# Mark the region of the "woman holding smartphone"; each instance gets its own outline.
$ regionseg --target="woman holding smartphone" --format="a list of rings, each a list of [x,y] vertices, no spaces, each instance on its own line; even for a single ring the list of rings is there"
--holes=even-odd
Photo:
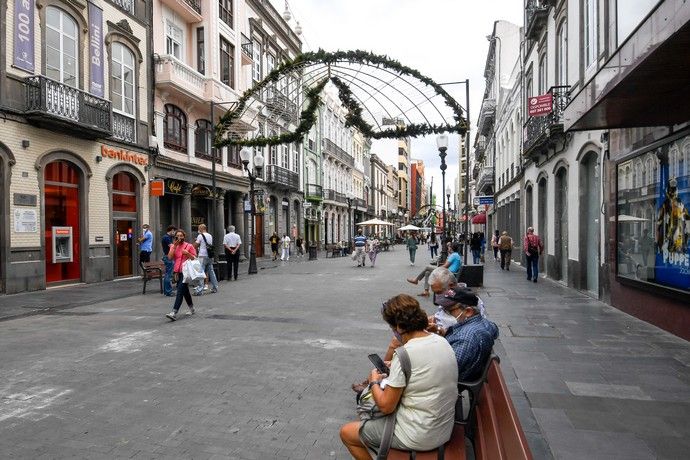
[[[168,258],[173,261],[174,265],[173,269],[174,277],[177,281],[177,293],[174,305],[172,311],[165,316],[172,321],[176,320],[178,312],[181,306],[183,297],[187,304],[189,309],[188,315],[194,314],[195,312],[191,295],[189,289],[188,284],[183,282],[182,268],[185,261],[195,259],[196,257],[196,251],[193,245],[185,241],[186,237],[186,233],[182,230],[177,229],[173,243],[170,247]]]

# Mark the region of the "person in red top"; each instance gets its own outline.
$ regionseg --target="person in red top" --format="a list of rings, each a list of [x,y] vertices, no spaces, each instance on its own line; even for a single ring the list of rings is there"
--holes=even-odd
[[[539,236],[534,233],[533,227],[528,227],[523,243],[523,249],[527,258],[527,281],[531,280],[536,284],[538,277],[538,263],[539,257],[543,252],[544,246]]]
[[[186,237],[186,233],[182,230],[178,229],[175,234],[174,240],[168,253],[168,258],[173,261],[174,265],[173,270],[174,276],[177,280],[177,293],[174,305],[172,311],[165,316],[172,321],[176,320],[178,312],[181,306],[183,297],[187,304],[189,309],[188,315],[194,314],[195,312],[191,295],[189,289],[188,284],[183,282],[182,266],[185,261],[196,258],[196,251],[193,245],[185,241]]]

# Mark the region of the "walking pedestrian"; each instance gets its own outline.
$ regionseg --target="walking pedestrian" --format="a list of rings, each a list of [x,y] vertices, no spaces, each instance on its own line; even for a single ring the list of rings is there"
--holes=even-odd
[[[226,270],[228,282],[232,279],[237,280],[238,274],[238,267],[240,255],[241,238],[235,231],[235,226],[228,226],[228,233],[224,236],[223,243],[226,256]]]
[[[137,239],[140,249],[140,265],[146,262],[150,262],[150,256],[152,252],[153,246],[153,235],[149,228],[149,224],[144,224],[142,227],[143,231],[142,236]]]
[[[523,249],[527,258],[527,281],[531,280],[536,284],[538,277],[538,265],[539,257],[543,252],[544,246],[539,236],[534,233],[533,227],[529,227],[523,241]]]
[[[167,227],[166,233],[162,236],[161,241],[162,252],[163,254],[162,260],[165,266],[165,271],[163,283],[164,296],[172,296],[173,289],[172,282],[172,277],[174,264],[172,259],[168,258],[168,254],[173,243],[174,236],[176,228],[173,224]]]
[[[282,246],[281,261],[289,261],[290,253],[290,245],[291,241],[290,237],[285,233],[281,241]]]
[[[303,257],[304,253],[303,240],[301,236],[297,235],[295,242],[295,246],[299,257]]]
[[[273,260],[274,262],[277,258],[278,254],[278,247],[280,243],[280,238],[275,230],[272,235],[269,239],[273,256]]]
[[[470,249],[472,253],[473,261],[475,265],[480,263],[481,251],[481,237],[479,233],[476,232],[472,234],[470,241]]]
[[[168,258],[174,261],[174,268],[173,270],[175,282],[177,283],[177,292],[175,301],[171,312],[165,316],[172,321],[175,321],[183,300],[185,300],[189,309],[187,314],[191,315],[195,313],[193,302],[188,285],[183,279],[182,268],[184,262],[188,260],[192,260],[196,258],[196,251],[193,245],[186,241],[186,234],[182,229],[177,229],[175,235],[174,241],[168,253]]]
[[[503,231],[499,239],[498,243],[498,247],[500,251],[500,265],[502,270],[509,270],[511,259],[513,243],[513,239],[509,235],[507,231]]]
[[[414,267],[415,258],[417,247],[417,241],[414,235],[415,234],[408,234],[408,236],[406,240],[406,246],[409,252],[410,265]]]
[[[198,257],[202,268],[207,276],[207,281],[209,281],[212,287],[210,293],[216,293],[218,289],[218,281],[213,266],[213,261],[215,254],[213,243],[213,238],[211,234],[207,233],[207,228],[205,224],[200,224],[198,228],[198,234],[194,246],[198,253]],[[200,285],[195,288],[194,295],[201,295],[208,286]]]
[[[367,237],[363,233],[362,227],[357,230],[357,234],[354,238],[355,254],[355,259],[358,263],[357,267],[365,267],[367,247],[368,241]]]
[[[379,251],[380,243],[378,238],[376,234],[374,234],[373,237],[370,242],[369,249],[369,256],[371,263],[371,267],[374,268],[377,255]]]
[[[439,248],[438,240],[435,233],[432,232],[430,236],[430,240],[429,245],[431,256],[432,262],[438,255],[438,246]]]
[[[491,244],[493,251],[494,257],[494,261],[498,261],[499,244],[500,234],[498,229],[496,229],[491,239]]]

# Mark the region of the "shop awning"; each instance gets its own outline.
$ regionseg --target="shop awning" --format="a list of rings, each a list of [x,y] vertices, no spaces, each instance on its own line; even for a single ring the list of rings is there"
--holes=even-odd
[[[486,224],[486,215],[485,213],[481,213],[476,215],[471,219],[472,224]]]
[[[564,111],[564,130],[586,130],[654,126],[667,126],[686,122],[690,117],[690,52],[690,2],[683,0],[667,0],[660,3],[638,28],[572,100]]]

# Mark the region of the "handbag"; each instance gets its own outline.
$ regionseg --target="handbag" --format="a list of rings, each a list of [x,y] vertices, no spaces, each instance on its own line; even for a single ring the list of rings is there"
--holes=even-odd
[[[386,415],[381,412],[374,400],[371,386],[367,385],[357,399],[357,412],[361,420],[363,421],[385,417],[386,418],[380,446],[377,455],[377,460],[385,460],[389,452],[395,428],[397,408],[393,413]],[[398,356],[405,377],[406,387],[409,382],[411,371],[411,363],[406,349],[402,346],[396,349],[394,353]]]

